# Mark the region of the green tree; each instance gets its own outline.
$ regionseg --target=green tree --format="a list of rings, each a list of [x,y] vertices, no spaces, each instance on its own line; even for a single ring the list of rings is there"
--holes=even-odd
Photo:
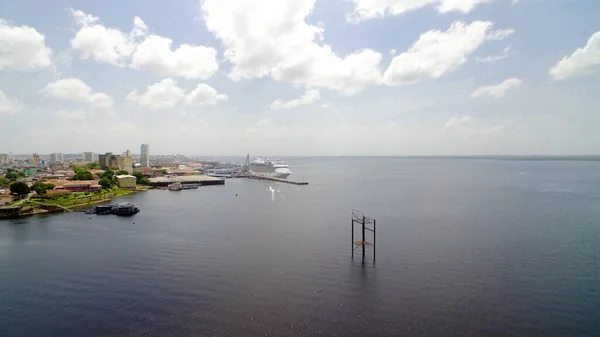
[[[117,172],[116,171],[115,175],[129,175],[129,172],[128,172],[124,170],[121,170]]]
[[[11,193],[15,194],[22,198],[23,197],[27,195],[30,191],[28,185],[22,182],[15,182],[10,185],[10,189]]]
[[[100,179],[99,183],[102,187],[104,189],[110,189],[112,186],[112,182],[108,178],[104,177],[101,179]]]
[[[88,169],[100,169],[100,167],[99,163],[89,163],[84,166]]]
[[[145,177],[143,173],[139,172],[134,172],[133,175],[134,176],[136,177],[136,183],[140,183],[139,182],[143,177]]]
[[[134,172],[133,175],[134,176],[136,177],[136,184],[143,185],[150,185],[150,183],[143,173],[139,172]]]
[[[104,173],[101,176],[101,178],[103,178],[105,177],[111,181],[113,180],[114,173],[111,169],[107,168],[106,168]]]
[[[94,178],[90,171],[83,171],[82,172],[76,173],[72,180],[78,180],[76,181],[85,180],[94,180]]]
[[[17,179],[17,177],[16,173],[15,173],[11,171],[7,171],[6,175],[4,176],[8,179],[13,181]]]
[[[34,191],[39,195],[43,195],[46,194],[47,191],[52,189],[56,186],[53,184],[46,184],[42,182],[35,182],[30,189]]]
[[[16,174],[17,178],[21,178],[26,177],[26,174],[25,173],[21,171],[17,171]]]
[[[73,171],[77,174],[77,173],[81,173],[87,171],[84,167],[73,165],[72,167]]]
[[[5,177],[0,177],[0,186],[9,186],[11,182],[11,180]]]
[[[161,171],[163,175],[164,173],[164,175],[168,174],[168,171],[166,169],[162,169]]]

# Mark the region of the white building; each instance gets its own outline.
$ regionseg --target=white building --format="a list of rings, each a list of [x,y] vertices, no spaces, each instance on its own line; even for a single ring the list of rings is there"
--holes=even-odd
[[[94,157],[93,152],[83,152],[83,157],[82,155],[83,161],[88,162],[94,162]]]
[[[50,156],[50,162],[55,163],[62,163],[64,162],[64,158],[62,153],[51,153]]]
[[[9,162],[9,156],[6,154],[0,154],[0,165],[8,164]]]
[[[142,167],[150,167],[149,147],[149,144],[142,144],[141,147],[141,154],[140,163]]]

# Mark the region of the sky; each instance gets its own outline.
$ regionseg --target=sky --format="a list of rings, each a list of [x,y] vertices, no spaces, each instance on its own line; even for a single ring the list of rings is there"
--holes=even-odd
[[[598,154],[600,150],[600,43],[600,2],[579,0],[185,0],[169,2],[150,0],[58,1],[30,0],[14,1],[2,0],[0,4],[0,153],[21,153],[138,152],[142,143],[150,143],[151,154],[220,155],[269,155],[292,156],[331,155],[382,155]]]

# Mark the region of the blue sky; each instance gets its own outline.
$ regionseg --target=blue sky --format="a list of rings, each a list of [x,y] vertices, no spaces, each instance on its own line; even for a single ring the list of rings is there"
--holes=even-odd
[[[193,155],[237,155],[249,152],[258,155],[584,154],[599,153],[600,133],[596,130],[600,120],[600,24],[597,19],[600,3],[594,1],[546,0],[270,0],[261,2],[245,0],[183,1],[168,3],[156,1],[1,1],[0,8],[0,118],[1,122],[0,153],[111,151],[137,150],[142,142],[150,143],[154,153],[179,153]]]

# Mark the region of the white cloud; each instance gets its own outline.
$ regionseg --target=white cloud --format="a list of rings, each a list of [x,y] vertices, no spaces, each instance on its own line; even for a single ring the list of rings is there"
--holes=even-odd
[[[152,110],[166,109],[175,107],[182,100],[189,105],[215,105],[221,101],[227,101],[228,97],[223,94],[219,94],[209,85],[202,83],[197,85],[197,87],[188,94],[180,87],[176,81],[171,78],[166,78],[159,82],[148,86],[146,92],[140,95],[137,90],[134,90],[127,95],[126,99],[143,107]]]
[[[135,124],[128,122],[119,122],[110,128],[111,131],[122,132],[129,132],[137,130],[137,126]]]
[[[444,130],[454,133],[461,134],[469,136],[486,136],[499,133],[505,130],[503,125],[491,125],[493,126],[478,125],[471,116],[465,115],[460,117],[453,117],[448,120],[444,125]]]
[[[409,50],[393,58],[392,62],[384,74],[384,82],[389,85],[393,85],[413,83],[430,78],[438,78],[456,69],[467,61],[467,57],[486,41],[503,39],[515,31],[511,29],[492,31],[493,23],[489,22],[476,21],[468,24],[459,21],[453,23],[447,31],[432,30],[422,34]]]
[[[473,130],[471,130],[472,133],[476,135],[489,135],[498,133],[503,132],[505,128],[504,125],[494,125],[496,126],[492,126]]]
[[[5,95],[5,94],[1,89],[0,91],[0,113],[6,114],[10,115],[19,113],[24,107],[20,102],[14,99],[11,99]]]
[[[207,79],[216,73],[219,67],[216,57],[217,53],[214,48],[184,44],[174,50],[171,50],[172,39],[167,38],[155,35],[150,35],[142,42],[137,47],[132,57],[132,67],[138,69],[146,69],[158,75],[163,76],[183,77],[190,79]]]
[[[492,2],[495,0],[347,0],[354,3],[355,7],[353,13],[349,14],[347,18],[350,22],[356,23],[370,19],[383,17],[386,15],[398,15],[428,6],[434,5],[439,13],[457,12],[468,13],[479,4]]]
[[[207,84],[201,83],[192,91],[185,97],[185,101],[187,104],[210,105],[216,105],[220,101],[227,101],[228,97],[223,94],[218,94],[217,91]]]
[[[288,110],[294,108],[305,105],[309,105],[319,100],[320,98],[319,91],[314,89],[309,89],[299,98],[286,101],[279,99],[270,104],[270,108],[274,110],[279,110],[284,109]]]
[[[148,70],[160,76],[206,79],[215,74],[218,69],[218,63],[216,59],[217,52],[214,48],[184,44],[173,50],[171,48],[172,40],[158,35],[148,35],[148,28],[141,18],[134,16],[132,32],[126,33],[114,28],[107,28],[99,23],[99,18],[71,8],[71,14],[80,28],[71,42],[72,49],[78,51],[84,59],[92,58],[98,62],[110,64],[121,67],[129,66],[136,69]]]
[[[451,118],[445,123],[444,128],[447,129],[451,129],[471,124],[472,120],[472,116],[464,115],[466,116],[457,117],[453,117]]]
[[[85,112],[81,110],[73,110],[73,111],[61,109],[56,112],[55,117],[62,120],[79,120],[77,121],[85,120]]]
[[[397,52],[396,49],[391,49],[389,52],[389,54],[393,56],[394,54],[395,56]]]
[[[504,97],[507,91],[514,88],[515,89],[521,85],[523,81],[517,78],[509,78],[500,83],[496,85],[485,86],[481,86],[475,89],[471,94],[471,98],[476,98],[482,96],[487,96],[498,99],[499,98]]]
[[[567,56],[562,59],[550,69],[549,73],[552,78],[556,80],[562,80],[571,77],[590,75],[600,71],[600,31],[593,34],[589,39],[585,47],[577,49],[571,56]]]
[[[134,50],[138,39],[146,34],[148,28],[139,17],[134,17],[134,27],[130,33],[126,34],[117,29],[112,28],[108,28],[98,23],[99,19],[96,17],[82,12],[82,11],[70,9],[72,15],[80,29],[70,43],[72,49],[78,51],[83,59],[87,59],[92,58],[99,62],[111,64],[117,66],[125,66],[129,57]]]
[[[394,130],[396,127],[397,126],[396,123],[391,122],[381,126],[380,129],[381,131],[388,132]]]
[[[159,82],[148,86],[146,92],[139,96],[136,90],[133,91],[127,95],[126,99],[132,102],[135,102],[142,107],[152,110],[167,109],[175,106],[184,98],[185,94],[183,90],[178,85],[176,81],[170,78],[166,78]]]
[[[306,19],[313,9],[316,0],[204,0],[201,8],[206,27],[222,42],[225,48],[224,56],[233,66],[230,77],[235,80],[258,78],[269,76],[276,80],[311,87],[323,87],[349,94],[355,93],[367,85],[381,83],[381,74],[379,64],[382,58],[380,53],[367,49],[343,56],[338,56],[329,45],[323,43],[323,24],[313,25],[307,23]]]
[[[502,53],[498,55],[494,55],[483,57],[482,58],[478,57],[476,58],[476,62],[481,63],[488,63],[498,61],[504,59],[505,59],[510,55],[511,47],[510,45],[503,49]]]
[[[91,88],[81,80],[74,78],[66,78],[48,84],[40,91],[46,96],[64,100],[68,100],[90,104],[93,108],[104,109],[110,109],[113,105],[113,99],[104,93],[92,92]]]
[[[17,27],[0,18],[0,70],[5,68],[26,69],[32,69],[50,66],[52,63],[50,59],[51,50],[45,46],[45,37],[33,28],[26,26]]]

